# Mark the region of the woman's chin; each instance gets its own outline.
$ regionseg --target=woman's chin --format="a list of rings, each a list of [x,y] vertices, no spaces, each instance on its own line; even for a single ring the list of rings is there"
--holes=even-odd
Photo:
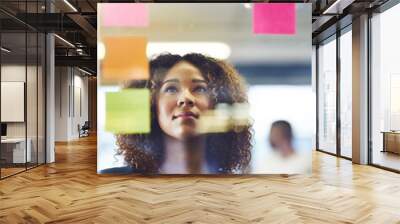
[[[184,141],[185,140],[199,136],[201,136],[200,135],[197,130],[195,125],[181,125],[173,127],[172,127],[169,129],[163,129],[164,133],[168,136],[178,140]]]
[[[195,129],[191,128],[189,129],[181,130],[178,136],[176,137],[181,140],[185,140],[199,136],[199,135]]]

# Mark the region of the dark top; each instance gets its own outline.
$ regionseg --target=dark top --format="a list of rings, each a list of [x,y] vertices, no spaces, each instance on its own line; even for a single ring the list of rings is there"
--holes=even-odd
[[[127,166],[123,166],[125,167],[116,167],[105,169],[98,171],[98,174],[128,174],[137,173],[137,170],[135,173],[135,169],[133,167]]]
[[[98,171],[98,174],[134,174],[132,173],[146,174],[145,172],[141,171],[130,166],[125,166],[123,167],[116,167],[105,169]],[[218,166],[208,166],[210,174],[214,174],[229,173],[223,170],[225,169],[221,168],[218,168]]]

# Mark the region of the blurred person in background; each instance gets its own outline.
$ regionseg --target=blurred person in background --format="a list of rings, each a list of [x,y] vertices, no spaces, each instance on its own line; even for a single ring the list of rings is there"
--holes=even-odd
[[[293,146],[293,132],[290,123],[284,120],[279,120],[272,123],[269,136],[269,142],[272,148],[277,152],[284,158],[287,158],[291,156],[295,153],[295,150]]]

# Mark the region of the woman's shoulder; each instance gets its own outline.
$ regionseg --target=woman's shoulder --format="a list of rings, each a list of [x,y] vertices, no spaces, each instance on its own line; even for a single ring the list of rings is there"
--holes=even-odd
[[[125,166],[121,167],[117,167],[109,168],[101,170],[98,171],[98,174],[128,174],[137,172],[137,170],[130,166]]]

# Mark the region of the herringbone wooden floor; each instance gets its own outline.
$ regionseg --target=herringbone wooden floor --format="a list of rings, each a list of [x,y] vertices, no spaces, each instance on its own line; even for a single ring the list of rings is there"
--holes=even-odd
[[[179,223],[374,223],[400,223],[400,175],[368,166],[351,165],[351,162],[318,152],[314,153],[313,174],[309,176],[297,175],[287,177],[283,176],[251,176],[207,177],[201,176],[173,177],[101,176],[96,174],[96,141],[93,136],[69,144],[57,145],[56,163],[40,167],[7,179],[0,181],[0,223]]]

